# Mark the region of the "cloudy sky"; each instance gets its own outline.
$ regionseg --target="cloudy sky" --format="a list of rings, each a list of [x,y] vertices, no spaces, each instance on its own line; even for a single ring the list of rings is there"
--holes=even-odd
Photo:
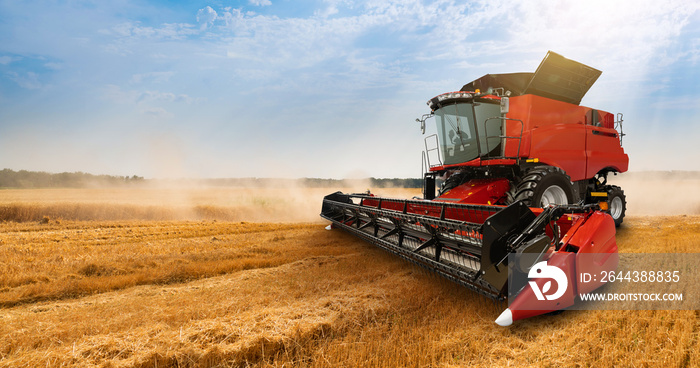
[[[363,1],[337,0],[94,1],[90,0],[30,1],[0,0],[0,168],[56,172],[71,171],[152,177],[419,177],[423,137],[414,118],[428,112],[425,101],[438,94],[459,89],[462,85],[487,73],[534,71],[548,49],[604,71],[581,104],[625,115],[625,144],[633,171],[661,169],[700,170],[700,7],[697,1],[678,0],[588,1],[517,0],[461,1],[380,0]]]

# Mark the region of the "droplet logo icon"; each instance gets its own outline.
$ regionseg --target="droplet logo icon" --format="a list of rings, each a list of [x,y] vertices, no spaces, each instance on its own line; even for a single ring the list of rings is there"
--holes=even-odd
[[[543,286],[541,291],[536,281],[528,281],[537,299],[541,301],[546,300],[555,300],[563,296],[567,289],[568,285],[566,274],[559,267],[547,265],[546,260],[535,264],[528,273],[529,279],[550,279]],[[552,280],[556,282],[557,285],[554,294],[547,294],[552,288]]]

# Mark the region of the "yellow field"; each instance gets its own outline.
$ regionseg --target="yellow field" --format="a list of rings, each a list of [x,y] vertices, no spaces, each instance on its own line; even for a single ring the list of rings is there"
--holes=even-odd
[[[325,189],[197,189],[0,190],[0,264],[0,367],[102,367],[217,367],[269,366],[348,367],[569,366],[700,367],[699,311],[571,311],[517,322],[508,329],[493,324],[502,307],[338,230],[326,231],[318,214]],[[700,216],[629,216],[617,236],[621,252],[696,252],[700,241]],[[392,190],[383,194],[405,197],[417,195],[418,191]]]

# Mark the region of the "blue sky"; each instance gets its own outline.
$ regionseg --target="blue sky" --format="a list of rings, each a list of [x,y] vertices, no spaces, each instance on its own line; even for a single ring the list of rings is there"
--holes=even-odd
[[[418,177],[423,141],[415,118],[428,112],[425,101],[438,94],[458,89],[464,84],[487,73],[534,71],[548,49],[601,70],[602,75],[581,104],[625,115],[625,147],[630,156],[630,170],[700,170],[700,4],[683,0],[655,1],[553,1],[535,0],[451,1],[251,0],[229,1],[12,1],[0,0],[0,168],[155,177]]]

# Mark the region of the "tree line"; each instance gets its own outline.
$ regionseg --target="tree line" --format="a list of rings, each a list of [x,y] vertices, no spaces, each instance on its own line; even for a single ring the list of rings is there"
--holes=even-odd
[[[96,175],[82,172],[73,172],[53,173],[22,170],[16,171],[9,169],[0,170],[0,188],[73,188],[132,185],[149,182],[157,183],[188,185],[192,184],[214,186],[251,187],[283,187],[295,186],[325,188],[341,188],[349,185],[361,183],[369,188],[422,188],[422,179],[414,178],[378,178],[356,179],[334,179],[312,178],[289,179],[273,178],[232,178],[210,179],[146,179],[138,175],[128,176]]]
[[[0,171],[0,187],[5,188],[46,188],[69,187],[77,188],[95,186],[118,186],[133,183],[144,182],[144,178],[136,175],[130,176],[95,175],[82,172],[69,172],[57,173],[39,172],[23,170],[16,171],[9,169],[4,169]]]

